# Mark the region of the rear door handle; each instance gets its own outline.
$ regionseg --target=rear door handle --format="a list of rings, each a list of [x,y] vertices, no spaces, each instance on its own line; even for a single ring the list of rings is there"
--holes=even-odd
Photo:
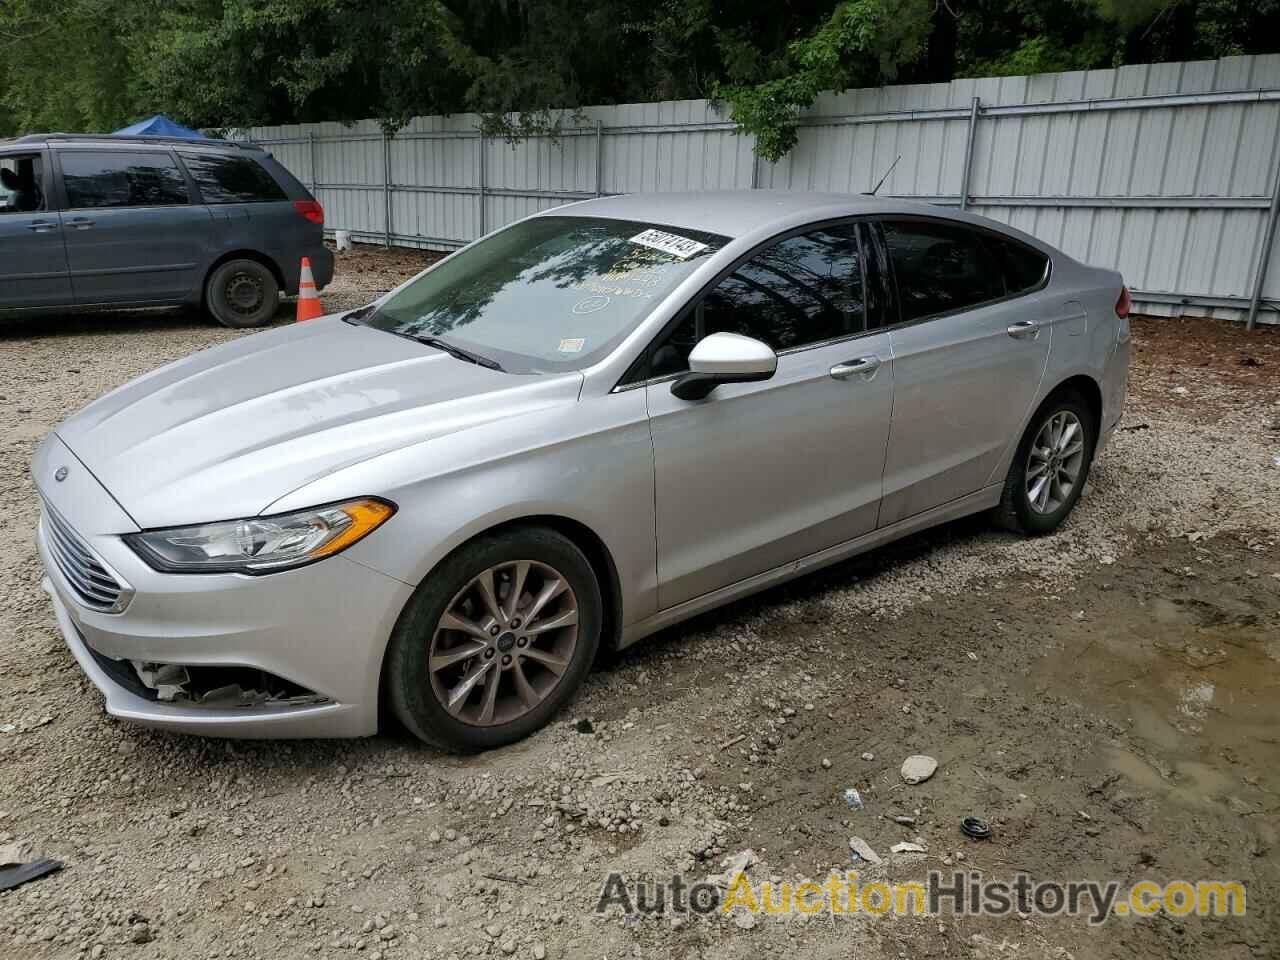
[[[42,220],[36,220],[27,225],[27,229],[39,233],[48,232],[56,228],[56,224],[50,221]]]
[[[78,217],[65,221],[68,225],[76,229],[87,229],[92,227],[96,224],[94,220],[82,217]]]
[[[838,380],[844,380],[856,374],[868,380],[872,378],[883,362],[877,356],[865,356],[831,366],[829,373],[831,377]]]
[[[1029,320],[1023,320],[1013,323],[1007,327],[1007,332],[1009,336],[1018,339],[1033,339],[1038,336],[1039,330],[1039,326],[1038,322]]]

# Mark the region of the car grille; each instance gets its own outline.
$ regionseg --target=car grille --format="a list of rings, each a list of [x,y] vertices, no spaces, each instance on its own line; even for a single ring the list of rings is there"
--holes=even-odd
[[[46,543],[60,573],[83,605],[94,610],[113,613],[123,610],[132,595],[132,591],[98,559],[84,541],[57,512],[45,503],[42,517],[46,534]]]

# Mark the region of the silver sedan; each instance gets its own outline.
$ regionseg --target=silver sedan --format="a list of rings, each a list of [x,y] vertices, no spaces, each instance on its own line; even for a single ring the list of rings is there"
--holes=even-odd
[[[385,715],[442,748],[477,750],[507,744],[545,725],[576,692],[600,648],[619,649],[692,615],[935,524],[980,511],[1029,535],[1054,531],[1079,500],[1092,461],[1122,416],[1129,354],[1128,296],[1118,273],[1086,266],[1011,227],[941,208],[865,197],[762,192],[636,195],[581,202],[522,220],[452,255],[367,307],[243,338],[165,366],[106,395],[62,424],[39,448],[32,468],[43,506],[38,539],[56,619],[73,653],[116,717],[196,734],[261,737],[372,735]]]

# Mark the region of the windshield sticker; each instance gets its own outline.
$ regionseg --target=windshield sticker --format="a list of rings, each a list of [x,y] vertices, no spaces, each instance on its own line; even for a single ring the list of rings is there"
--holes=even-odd
[[[596,312],[608,306],[611,301],[609,296],[602,294],[597,294],[588,297],[574,304],[572,308],[573,313],[579,315],[584,315]]]
[[[560,353],[578,353],[582,351],[585,345],[585,338],[566,338],[561,340],[558,349]]]
[[[707,244],[656,229],[649,229],[629,239],[633,243],[661,251],[682,260],[686,259],[708,248]]]

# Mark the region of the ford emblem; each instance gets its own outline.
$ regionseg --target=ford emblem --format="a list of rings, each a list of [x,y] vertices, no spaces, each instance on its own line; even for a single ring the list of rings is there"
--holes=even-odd
[[[55,481],[62,482],[68,476],[68,468],[65,466],[61,466],[55,471],[54,477]]]

